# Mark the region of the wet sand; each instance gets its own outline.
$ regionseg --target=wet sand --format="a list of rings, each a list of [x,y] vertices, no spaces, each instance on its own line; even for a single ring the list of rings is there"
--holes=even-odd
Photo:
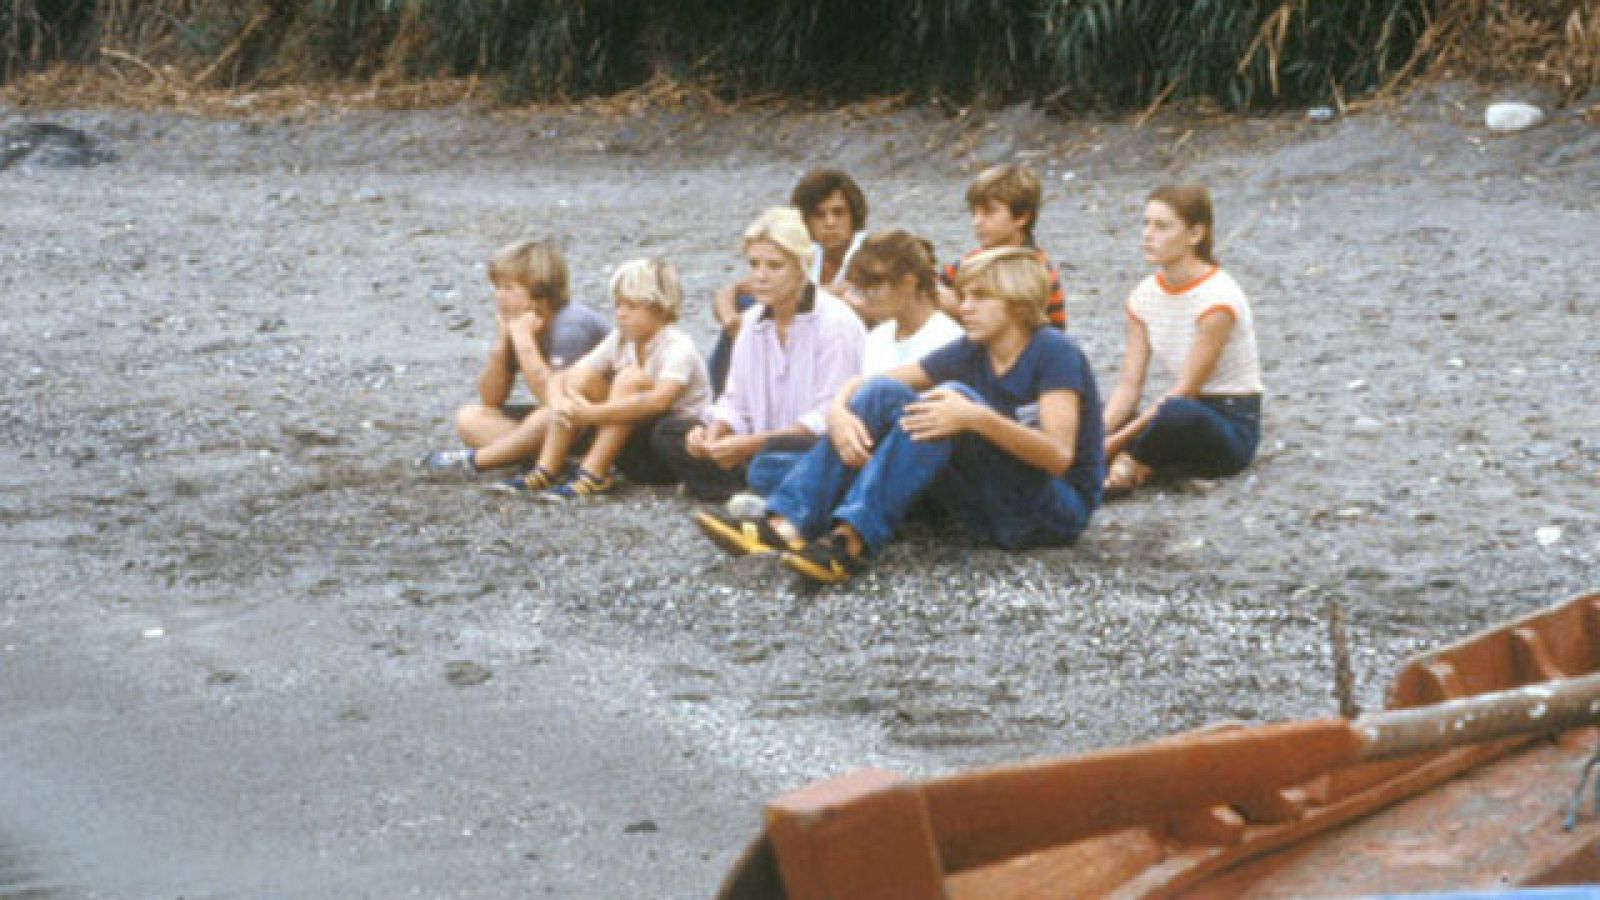
[[[0,563],[0,820],[21,871],[69,896],[706,896],[756,825],[761,799],[810,780],[869,764],[920,773],[1138,740],[1223,719],[1273,720],[1334,712],[1324,603],[1344,608],[1362,705],[1379,706],[1384,683],[1405,656],[1600,584],[1600,380],[1593,375],[1600,138],[1568,114],[1520,135],[1490,136],[1480,124],[1485,92],[1447,85],[1387,109],[1320,124],[1293,115],[1227,122],[1061,123],[1011,109],[973,123],[925,111],[642,115],[361,113],[312,122],[223,122],[115,111],[0,113],[0,129],[40,118],[85,130],[117,159],[83,170],[20,164],[0,172],[0,391]],[[1109,390],[1122,352],[1122,300],[1141,275],[1136,218],[1145,191],[1168,178],[1206,180],[1218,198],[1220,256],[1254,300],[1269,396],[1262,458],[1243,478],[1169,484],[1102,511],[1079,547],[1012,555],[916,528],[848,588],[810,590],[766,560],[727,560],[695,531],[673,491],[635,488],[588,508],[552,508],[416,478],[408,461],[451,440],[449,412],[467,399],[491,324],[482,261],[495,246],[527,234],[557,236],[570,254],[576,298],[604,308],[607,267],[638,253],[666,254],[683,269],[692,297],[685,324],[709,347],[709,292],[737,271],[737,233],[812,164],[850,167],[870,194],[873,227],[914,226],[950,258],[971,243],[960,197],[975,162],[1025,157],[1048,177],[1039,241],[1063,266],[1073,328]]]

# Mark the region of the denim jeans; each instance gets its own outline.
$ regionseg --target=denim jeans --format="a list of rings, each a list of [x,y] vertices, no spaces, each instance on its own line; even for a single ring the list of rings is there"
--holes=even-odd
[[[1255,456],[1260,436],[1261,400],[1260,395],[1211,395],[1196,399],[1169,397],[1162,402],[1153,421],[1128,447],[1129,454],[1136,460],[1158,471],[1214,478],[1236,474],[1248,466]]]
[[[873,436],[875,449],[869,462],[857,471],[845,465],[829,440],[818,441],[767,499],[767,509],[790,520],[806,538],[818,537],[838,522],[846,522],[860,534],[870,553],[877,554],[889,543],[910,507],[925,491],[970,533],[1008,549],[1071,544],[1088,524],[1091,505],[1064,481],[1026,464],[981,438],[970,434],[928,441],[914,441],[899,425],[902,409],[919,395],[899,381],[881,377],[868,380],[858,389],[849,406]],[[965,385],[953,382],[942,385],[982,404],[981,398]]]
[[[791,450],[765,450],[750,461],[747,468],[746,481],[751,491],[764,497],[769,495],[778,488],[805,455],[805,451]]]

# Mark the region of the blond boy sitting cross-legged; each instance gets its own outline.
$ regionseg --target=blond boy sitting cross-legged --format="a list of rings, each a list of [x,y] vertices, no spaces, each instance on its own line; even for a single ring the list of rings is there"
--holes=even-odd
[[[706,367],[691,338],[674,325],[682,305],[682,291],[677,271],[669,262],[656,258],[631,260],[618,268],[610,282],[618,324],[596,347],[567,370],[554,376],[549,405],[550,423],[536,466],[522,476],[502,483],[502,489],[552,500],[580,499],[604,493],[614,487],[613,465],[634,481],[668,484],[676,479],[672,469],[654,456],[649,437],[657,419],[664,415],[698,417],[712,398]],[[586,432],[593,434],[580,464],[563,478],[567,455]]]

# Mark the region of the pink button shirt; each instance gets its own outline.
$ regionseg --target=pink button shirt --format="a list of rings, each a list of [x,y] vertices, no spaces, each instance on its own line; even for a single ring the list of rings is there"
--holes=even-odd
[[[857,315],[842,301],[826,291],[808,284],[799,310],[789,330],[787,345],[779,341],[776,327],[766,306],[758,303],[744,313],[740,329],[733,346],[725,391],[706,412],[706,422],[725,421],[735,434],[753,434],[781,430],[799,423],[815,435],[825,434],[827,408],[842,385],[859,372],[866,331]]]

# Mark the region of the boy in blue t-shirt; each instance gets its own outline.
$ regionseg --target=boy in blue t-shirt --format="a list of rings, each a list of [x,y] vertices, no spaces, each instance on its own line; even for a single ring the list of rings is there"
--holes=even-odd
[[[521,463],[531,463],[537,458],[550,424],[548,385],[554,375],[581,359],[611,331],[602,315],[580,303],[571,303],[567,262],[556,245],[544,240],[521,240],[502,248],[489,260],[488,271],[496,302],[495,335],[478,381],[479,402],[460,407],[456,415],[457,432],[467,449],[435,450],[416,462],[418,466],[433,473],[474,473]],[[536,406],[507,403],[518,376],[524,380]],[[514,482],[532,492],[552,486],[548,478],[537,478],[525,484],[520,477]]]
[[[1084,529],[1100,500],[1104,476],[1102,410],[1092,369],[1074,340],[1046,324],[1049,274],[1032,249],[1011,247],[982,252],[966,260],[956,283],[966,336],[921,359],[869,380],[849,382],[836,397],[828,416],[829,436],[803,458],[790,478],[768,498],[765,517],[741,520],[712,506],[696,513],[697,524],[718,544],[737,554],[782,552],[783,563],[810,579],[830,583],[844,582],[887,545],[913,502],[926,491],[971,533],[1008,549],[1071,544]]]

